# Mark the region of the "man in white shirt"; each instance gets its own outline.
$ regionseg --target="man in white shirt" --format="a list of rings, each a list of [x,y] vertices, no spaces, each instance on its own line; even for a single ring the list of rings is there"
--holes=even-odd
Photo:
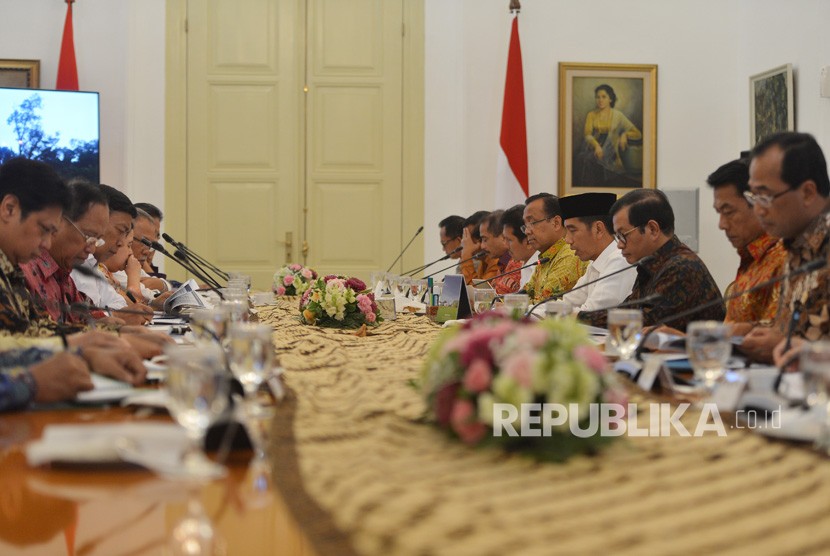
[[[73,270],[71,275],[78,289],[88,296],[96,306],[107,309],[129,309],[129,312],[113,313],[128,324],[143,324],[152,320],[153,310],[149,306],[139,303],[129,303],[117,292],[98,268],[98,262],[107,259],[123,246],[133,226],[136,210],[127,196],[114,188],[103,184],[97,185],[106,195],[110,211],[109,224],[103,238],[106,243],[96,248],[95,253],[88,258],[81,267]]]
[[[127,302],[108,282],[106,277],[97,269],[98,263],[94,255],[90,255],[79,267],[71,271],[71,276],[77,287],[80,291],[87,295],[95,306],[100,308],[114,310],[123,309],[127,307]]]
[[[559,200],[567,233],[565,239],[581,260],[590,262],[585,273],[577,282],[572,291],[563,295],[563,300],[567,302],[572,312],[591,311],[613,307],[623,302],[631,292],[637,273],[634,267],[585,287],[581,286],[630,266],[621,253],[614,239],[610,213],[610,209],[617,197],[612,193],[586,193],[561,198]]]

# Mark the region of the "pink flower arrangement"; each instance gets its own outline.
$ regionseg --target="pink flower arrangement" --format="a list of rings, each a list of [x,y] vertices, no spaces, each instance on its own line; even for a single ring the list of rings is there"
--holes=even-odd
[[[608,371],[608,362],[589,337],[585,329],[573,319],[553,319],[536,322],[517,320],[495,313],[484,313],[459,326],[442,331],[423,368],[419,387],[426,399],[428,414],[437,424],[468,445],[495,444],[509,450],[524,450],[541,459],[562,460],[578,452],[593,452],[610,439],[597,434],[584,438],[571,435],[567,427],[555,429],[551,437],[493,436],[494,404],[513,405],[519,415],[522,403],[556,403],[573,410],[580,423],[589,415],[588,406],[595,403],[627,403],[625,391],[616,381],[616,376]]]
[[[364,324],[372,326],[378,325],[382,320],[379,314],[379,310],[372,293],[367,291],[365,283],[356,278],[341,277],[334,275],[329,275],[312,281],[309,288],[303,293],[300,303],[301,321],[307,324],[346,328],[358,328]]]
[[[317,273],[313,270],[298,264],[293,263],[279,269],[274,275],[272,288],[275,294],[279,296],[291,296],[303,294],[308,288],[310,283],[317,278]]]

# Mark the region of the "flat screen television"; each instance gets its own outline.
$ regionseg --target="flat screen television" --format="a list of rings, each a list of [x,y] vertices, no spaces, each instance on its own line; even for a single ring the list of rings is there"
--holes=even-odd
[[[99,134],[99,94],[95,92],[64,91],[11,88],[0,88],[0,164],[11,158],[20,156],[45,162],[55,168],[64,179],[83,178],[93,183],[99,183],[100,169]]]

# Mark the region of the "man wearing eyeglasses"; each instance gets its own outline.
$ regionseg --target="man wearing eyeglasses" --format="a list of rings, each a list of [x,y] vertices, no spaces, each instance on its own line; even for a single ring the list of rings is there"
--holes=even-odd
[[[20,368],[0,368],[0,374],[15,384],[8,386],[16,390],[22,388],[23,397],[14,399],[15,404],[38,400],[38,389],[57,387],[60,393],[49,400],[71,398],[77,390],[88,388],[88,369],[134,384],[143,383],[146,373],[140,358],[116,336],[97,332],[70,335],[63,331],[26,288],[26,281],[19,265],[29,261],[51,247],[52,239],[59,229],[64,211],[70,208],[70,196],[66,184],[54,170],[44,163],[16,157],[0,166],[0,334],[3,349],[33,347],[50,352],[65,347],[79,350],[83,363],[74,355],[52,356],[42,351],[43,360],[73,366],[64,378],[78,381],[75,386],[40,383],[32,374],[36,370],[31,361],[18,358]],[[51,372],[40,377],[50,383],[61,378]]]
[[[527,198],[523,215],[524,224],[521,229],[526,235],[529,244],[539,252],[539,260],[547,260],[542,264],[537,265],[532,276],[524,288],[531,299],[531,303],[537,303],[547,298],[571,290],[584,273],[588,263],[581,261],[565,241],[566,230],[563,224],[561,209],[557,197],[548,193],[541,193]]]
[[[71,275],[79,290],[86,294],[96,306],[114,310],[113,315],[124,320],[128,324],[140,325],[148,322],[152,319],[153,309],[141,303],[128,303],[109,283],[97,267],[99,262],[107,259],[126,244],[127,237],[133,226],[133,220],[138,213],[127,196],[113,187],[103,184],[97,184],[106,197],[109,208],[109,223],[103,235],[104,242],[96,248],[94,252],[82,265],[86,270],[73,270]],[[121,309],[125,309],[130,312],[117,312]]]
[[[442,249],[447,256],[451,259],[459,259],[461,255],[460,251],[462,236],[464,229],[465,219],[458,215],[450,215],[439,222],[439,237]]]
[[[765,231],[773,236],[782,238],[787,254],[785,270],[789,272],[811,261],[830,258],[830,186],[824,154],[815,139],[809,134],[788,132],[768,136],[753,149],[749,172],[749,191],[746,195]],[[753,347],[778,345],[778,351],[786,344],[785,338],[791,327],[794,335],[812,341],[830,338],[830,278],[826,268],[819,271],[800,275],[782,282],[778,314],[773,327],[753,329],[744,339],[744,344]]]
[[[42,249],[39,256],[21,265],[29,291],[43,300],[44,307],[56,323],[83,325],[86,321],[86,314],[69,311],[67,305],[90,302],[89,298],[78,290],[70,273],[75,266],[84,262],[97,248],[104,244],[103,236],[109,222],[109,209],[105,195],[94,185],[81,181],[69,183],[70,204],[61,221],[48,249]],[[102,312],[94,312],[93,317],[101,318],[105,316]]]
[[[616,242],[627,262],[631,265],[649,255],[654,258],[637,267],[637,276],[631,294],[626,299],[627,303],[657,295],[661,296],[652,304],[643,304],[643,325],[651,326],[690,308],[723,298],[715,282],[702,260],[674,234],[674,213],[664,193],[658,190],[638,189],[629,192],[614,203],[611,210]],[[667,324],[684,331],[688,323],[694,320],[723,320],[725,313],[722,305],[718,304],[689,317],[673,320]],[[607,323],[607,311],[580,313],[580,318],[600,327],[605,327]]]

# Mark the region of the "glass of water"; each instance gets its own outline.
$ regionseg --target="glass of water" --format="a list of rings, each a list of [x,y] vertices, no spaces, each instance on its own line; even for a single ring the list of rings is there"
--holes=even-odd
[[[247,292],[240,288],[224,288],[222,291],[224,299],[220,305],[228,311],[230,322],[242,322],[248,320],[249,304]]]
[[[529,296],[526,294],[507,294],[503,296],[503,308],[507,313],[515,318],[523,317],[528,310],[529,302]]]
[[[477,288],[473,290],[474,304],[474,310],[476,314],[480,314],[489,311],[492,303],[496,296],[495,290],[490,288]]]
[[[229,363],[232,372],[242,385],[247,400],[253,400],[260,386],[272,372],[274,356],[274,349],[272,341],[272,328],[268,325],[253,323],[240,323],[231,323],[228,333]]]
[[[621,360],[630,360],[634,354],[639,344],[642,334],[643,322],[642,311],[637,309],[610,309],[608,313],[607,323],[608,322],[609,339],[612,349],[616,349],[619,354]]]
[[[190,441],[189,449],[183,455],[181,469],[177,474],[186,479],[213,479],[226,475],[226,469],[206,458],[202,449],[207,428],[227,409],[229,397],[229,382],[225,364],[225,354],[217,343],[202,343],[191,346],[170,345],[165,350],[168,360],[167,388],[169,397],[168,408],[172,416],[185,430]]]
[[[427,290],[428,282],[426,279],[411,279],[410,283],[411,293],[411,298],[416,301],[421,302],[423,301],[423,297]]]
[[[569,303],[561,299],[559,300],[553,300],[545,303],[545,312],[547,317],[552,318],[563,318],[569,316],[571,312],[571,307]]]
[[[228,287],[240,286],[244,288],[246,292],[250,290],[251,282],[251,276],[240,272],[230,272],[228,275]]]
[[[801,351],[799,367],[804,379],[805,403],[811,408],[822,408],[823,425],[821,431],[815,441],[815,448],[824,452],[830,454],[830,341],[818,341],[805,344]]]
[[[220,305],[213,308],[202,308],[190,310],[190,323],[193,334],[198,340],[209,343],[214,342],[221,343],[225,337],[227,327],[230,317],[229,309],[224,306]]]
[[[688,357],[694,371],[694,378],[700,382],[707,391],[712,392],[718,382],[722,379],[726,372],[726,364],[732,352],[731,337],[729,326],[719,321],[696,321],[688,324],[686,344]]]

